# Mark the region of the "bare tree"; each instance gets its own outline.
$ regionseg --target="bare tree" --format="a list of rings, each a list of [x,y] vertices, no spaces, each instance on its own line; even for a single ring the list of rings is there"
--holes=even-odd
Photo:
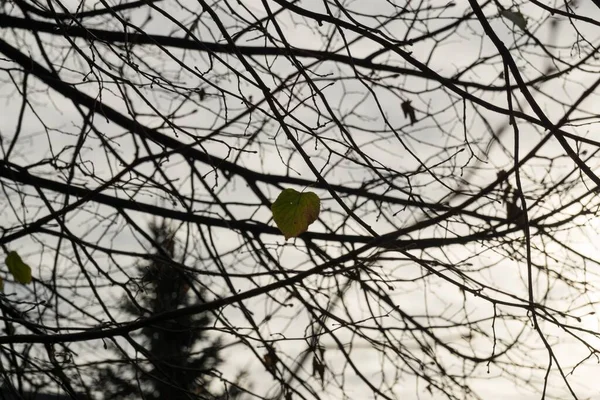
[[[207,336],[222,338],[225,362],[210,372],[217,391],[267,399],[353,398],[461,398],[588,398],[594,393],[590,378],[598,357],[598,206],[597,90],[600,13],[593,1],[349,1],[267,0],[84,2],[7,0],[0,3],[1,155],[0,241],[6,253],[15,252],[32,268],[33,283],[18,284],[5,269],[5,288],[0,303],[6,334],[0,338],[3,382],[14,394],[41,387],[101,399],[104,389],[94,382],[95,372],[115,362],[113,348],[141,373],[161,368],[136,332],[200,314],[214,319]],[[122,297],[135,301],[140,285],[134,264],[160,262],[186,273],[191,293],[203,301],[155,314],[135,317],[118,309]],[[318,220],[297,238],[285,240],[272,220],[271,205],[284,189],[315,192],[322,202]],[[173,220],[178,251],[186,260],[172,260],[146,225],[153,218]],[[253,388],[233,383],[238,369],[248,367]],[[162,373],[165,385],[177,386],[177,380]]]

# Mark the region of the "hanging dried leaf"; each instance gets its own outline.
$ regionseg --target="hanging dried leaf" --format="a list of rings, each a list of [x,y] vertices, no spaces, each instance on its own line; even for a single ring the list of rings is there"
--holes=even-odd
[[[13,324],[9,322],[6,323],[6,327],[4,330],[7,336],[11,336],[15,334],[15,329]]]
[[[318,374],[322,385],[324,382],[325,365],[315,356],[314,355],[313,362],[313,373],[312,375],[314,378],[315,374]]]
[[[401,105],[402,110],[405,118],[409,118],[411,125],[412,125],[417,121],[414,108],[412,107],[411,102],[410,100],[405,100]]]
[[[265,365],[270,372],[272,372],[276,371],[276,365],[278,361],[278,357],[273,349],[268,349],[266,353],[263,356],[263,358]]]
[[[507,219],[509,223],[513,223],[517,225],[521,225],[526,222],[525,215],[522,209],[518,206],[519,196],[517,190],[512,190],[512,186],[508,185],[505,190],[503,198],[505,202],[506,206],[507,215]]]

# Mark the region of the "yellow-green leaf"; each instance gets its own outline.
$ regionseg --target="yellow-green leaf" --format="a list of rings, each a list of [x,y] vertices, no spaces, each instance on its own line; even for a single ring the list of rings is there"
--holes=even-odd
[[[32,278],[31,269],[21,258],[17,252],[11,250],[7,256],[5,262],[10,272],[18,282],[22,284],[26,284],[30,283]]]
[[[509,20],[523,30],[526,29],[527,25],[527,21],[525,17],[518,11],[505,10],[501,10],[500,15]]]
[[[320,210],[320,199],[315,193],[311,192],[301,193],[293,189],[285,189],[280,194],[271,207],[274,220],[277,226],[284,235],[286,240],[291,237],[297,237],[308,229],[308,226],[314,222],[318,217]]]

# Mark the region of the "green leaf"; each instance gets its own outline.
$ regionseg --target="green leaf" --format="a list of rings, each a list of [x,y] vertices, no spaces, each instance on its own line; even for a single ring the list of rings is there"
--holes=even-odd
[[[26,284],[30,283],[32,279],[31,268],[25,263],[23,261],[16,251],[10,251],[7,256],[5,262],[10,272],[18,282],[22,284]]]
[[[314,222],[318,217],[320,210],[320,199],[315,193],[311,192],[301,193],[293,189],[285,189],[280,194],[271,207],[274,220],[277,226],[284,235],[286,240],[291,237],[296,237],[308,230],[308,226]]]
[[[501,10],[500,13],[501,16],[509,20],[514,24],[523,30],[525,30],[527,26],[527,21],[525,17],[518,11],[505,10]]]

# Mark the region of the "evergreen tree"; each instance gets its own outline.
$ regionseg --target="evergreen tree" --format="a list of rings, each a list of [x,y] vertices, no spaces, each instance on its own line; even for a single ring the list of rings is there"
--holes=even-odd
[[[210,373],[223,361],[219,356],[220,344],[219,340],[209,339],[206,333],[213,320],[206,313],[196,316],[187,316],[150,325],[141,330],[141,337],[136,337],[146,350],[147,362],[142,363],[126,359],[122,363],[105,368],[100,372],[99,377],[106,399],[167,399],[171,400],[224,398],[223,394],[211,393],[208,388],[212,377]],[[190,293],[190,276],[170,263],[155,261],[138,268],[143,290],[136,296],[135,301],[125,297],[121,306],[124,311],[134,317],[144,317],[188,306],[195,302],[202,301]],[[150,228],[154,241],[163,250],[155,253],[160,257],[166,255],[172,260],[176,259],[174,234],[164,222],[160,224],[152,223]]]

